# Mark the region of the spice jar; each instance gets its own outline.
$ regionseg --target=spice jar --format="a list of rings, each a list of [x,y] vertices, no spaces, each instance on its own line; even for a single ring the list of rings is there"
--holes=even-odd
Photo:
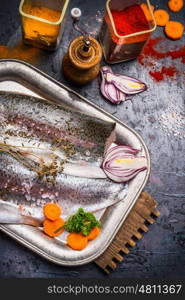
[[[86,37],[84,36],[80,36],[72,41],[69,47],[68,51],[65,55],[63,59],[63,72],[67,79],[78,85],[86,84],[91,81],[98,76],[100,69],[100,61],[102,57],[102,50],[100,45],[97,40],[90,36]]]
[[[143,47],[150,35],[156,28],[156,23],[153,15],[152,8],[150,4],[149,0],[107,0],[106,7],[104,19],[100,32],[99,39],[102,46],[103,51],[104,55],[106,61],[111,64],[129,60],[136,58],[141,52]]]
[[[23,41],[27,44],[33,45],[33,46],[46,49],[47,50],[54,50],[58,47],[61,40],[65,22],[67,9],[68,8],[69,0],[21,0],[19,11],[22,18],[22,25]]]

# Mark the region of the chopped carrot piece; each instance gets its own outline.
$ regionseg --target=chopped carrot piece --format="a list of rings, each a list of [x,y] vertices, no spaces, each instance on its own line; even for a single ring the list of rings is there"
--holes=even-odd
[[[147,20],[147,21],[151,22],[153,19],[150,11],[149,8],[146,3],[142,3],[140,6],[142,9],[144,13]],[[153,12],[155,8],[155,7],[151,5],[150,8],[151,6],[151,11]]]
[[[174,12],[178,12],[183,8],[184,2],[183,0],[170,0],[168,3],[169,9]]]
[[[65,222],[64,221],[62,218],[58,218],[57,220],[53,221],[46,219],[44,220],[43,225],[44,232],[49,236],[51,237],[55,237],[58,236],[63,233],[64,229],[63,226]]]
[[[179,39],[183,36],[184,28],[183,24],[179,22],[174,21],[171,21],[167,22],[167,23],[165,27],[165,32],[168,37],[174,40],[178,40]]]
[[[159,26],[165,26],[167,22],[168,22],[170,18],[168,13],[164,10],[163,9],[159,9],[155,11],[154,12],[154,17],[156,21],[156,24]]]
[[[101,230],[100,229],[99,227],[95,226],[91,231],[88,236],[87,235],[88,240],[93,240],[99,235]]]
[[[61,213],[61,209],[57,204],[53,203],[48,203],[44,205],[44,214],[46,218],[52,221],[56,220],[60,217]]]
[[[87,246],[88,242],[88,238],[82,234],[81,233],[77,233],[73,232],[74,233],[70,233],[67,237],[67,241],[68,247],[69,245],[72,249],[77,250],[81,250],[85,248]]]

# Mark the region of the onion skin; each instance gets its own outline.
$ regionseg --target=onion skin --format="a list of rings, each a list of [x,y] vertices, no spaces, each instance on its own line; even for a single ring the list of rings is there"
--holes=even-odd
[[[101,92],[106,99],[115,104],[120,104],[120,103],[131,99],[134,94],[140,93],[146,90],[147,89],[146,85],[142,82],[134,78],[126,76],[119,74],[114,74],[109,66],[105,66],[101,68],[101,75],[102,79],[100,88]]]
[[[116,182],[121,183],[126,182],[130,180],[135,177],[138,173],[147,169],[147,161],[145,157],[141,156],[136,156],[140,151],[129,146],[123,145],[117,145],[115,144],[109,148],[105,155],[104,160],[102,164],[102,168],[107,176],[113,181]]]
[[[106,82],[106,79],[104,75],[105,74],[110,71],[107,70],[106,67],[102,67],[105,69],[105,71],[101,70],[102,80],[100,88],[102,93],[104,97],[114,104],[120,104],[121,102],[126,100],[126,95],[116,88],[114,84]]]
[[[107,82],[110,83],[114,84],[117,89],[126,94],[132,95],[140,93],[146,90],[146,85],[142,82],[134,78],[122,75],[116,74],[107,73],[106,76]]]

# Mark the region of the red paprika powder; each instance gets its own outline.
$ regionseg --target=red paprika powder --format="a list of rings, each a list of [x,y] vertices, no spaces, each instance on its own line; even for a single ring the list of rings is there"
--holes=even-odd
[[[149,33],[142,34],[138,34],[138,35],[126,38],[124,38],[124,36],[129,35],[134,33],[138,33],[149,30],[150,29],[149,24],[142,9],[137,3],[136,5],[133,5],[129,6],[122,10],[111,10],[111,12],[115,26],[118,35],[122,36],[123,38],[121,40],[116,36],[112,32],[112,38],[115,43],[120,44],[130,44],[135,43],[142,42],[147,40],[149,36]]]
[[[144,64],[144,62],[145,58],[150,57],[160,59],[168,57],[172,57],[170,58],[173,59],[182,58],[181,62],[185,63],[185,46],[180,47],[179,49],[167,51],[168,52],[161,52],[157,50],[156,49],[155,47],[161,42],[165,40],[167,40],[163,37],[156,37],[158,38],[151,39],[148,41],[144,48],[142,53],[141,54],[138,58],[138,62],[139,60],[140,64]]]
[[[136,5],[132,5],[120,11],[118,10],[111,10],[112,15],[115,25],[117,33],[122,36],[127,35],[138,32],[143,32],[141,31],[149,30],[149,24],[142,9],[137,3]]]
[[[149,37],[151,30],[149,21],[147,20],[143,11],[141,7],[137,4],[128,6],[121,10],[113,9],[113,5],[114,1],[112,1],[112,5],[109,11],[107,11],[101,30],[100,35],[100,41],[103,46],[104,54],[105,58],[108,63],[114,63],[128,60],[136,58],[140,53],[146,41]],[[135,34],[134,36],[129,36],[131,34]],[[146,33],[141,33],[144,31]],[[130,37],[124,37],[128,36]]]
[[[175,49],[162,52],[156,49],[157,45],[161,42],[166,40],[166,38],[164,37],[156,37],[158,38],[151,39],[148,41],[143,50],[143,51],[138,58],[139,63],[149,68],[149,74],[154,80],[159,82],[163,80],[166,77],[174,77],[175,73],[176,74],[181,72],[173,66],[165,67],[167,66],[162,66],[161,70],[159,71],[155,71],[155,69],[156,61],[167,58],[168,57],[172,59],[173,60],[177,59],[181,59],[181,63],[185,63],[185,46],[179,47]],[[151,58],[156,59],[152,61],[151,62]],[[151,65],[152,67],[154,70],[151,70]]]
[[[177,73],[177,69],[176,68],[172,66],[168,67],[163,66],[161,70],[162,71],[153,71],[155,72],[149,71],[149,74],[158,82],[162,81],[164,78],[164,76],[171,77],[172,77]]]

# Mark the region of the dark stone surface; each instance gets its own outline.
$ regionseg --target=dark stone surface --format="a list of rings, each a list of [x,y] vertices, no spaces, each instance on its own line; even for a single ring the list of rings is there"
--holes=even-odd
[[[149,231],[131,252],[120,265],[118,269],[113,272],[109,277],[136,278],[140,277],[175,278],[185,278],[185,177],[184,140],[185,135],[184,102],[185,98],[184,75],[185,68],[180,59],[172,61],[169,57],[155,62],[160,70],[162,65],[175,65],[180,72],[173,78],[165,78],[163,82],[157,83],[149,76],[147,67],[141,65],[135,60],[130,62],[117,64],[112,67],[114,71],[129,75],[140,79],[147,83],[148,91],[134,97],[133,101],[128,101],[118,106],[111,105],[103,99],[99,91],[97,79],[87,86],[82,88],[74,88],[85,97],[116,116],[137,131],[144,139],[150,151],[152,163],[152,170],[149,182],[146,189],[158,202],[161,215],[156,224],[151,226]],[[94,263],[83,266],[70,268],[58,266],[48,262],[17,243],[4,234],[0,232],[0,277],[46,277],[50,278],[57,277],[107,277]],[[24,49],[24,58],[21,53],[11,52],[11,56],[28,61],[54,78],[72,87],[69,83],[64,80],[61,70],[62,58],[67,49],[70,40],[79,34],[72,30],[71,19],[67,22],[62,43],[58,51],[51,53],[39,50],[31,52],[30,47],[24,47],[20,45],[21,39],[20,19],[18,13],[18,6],[20,1],[16,0],[1,1],[0,20],[0,44],[13,47],[17,44]],[[99,30],[102,12],[104,8],[105,0],[76,0],[71,6],[81,7],[83,14],[82,20],[89,32],[96,34]],[[170,49],[185,42],[185,37],[180,41],[175,42],[168,40],[164,49]],[[152,4],[166,8],[167,1],[162,1],[153,0]],[[181,13],[175,14],[171,13],[172,18],[183,20],[185,9]],[[158,28],[153,36],[163,36],[162,28]]]

